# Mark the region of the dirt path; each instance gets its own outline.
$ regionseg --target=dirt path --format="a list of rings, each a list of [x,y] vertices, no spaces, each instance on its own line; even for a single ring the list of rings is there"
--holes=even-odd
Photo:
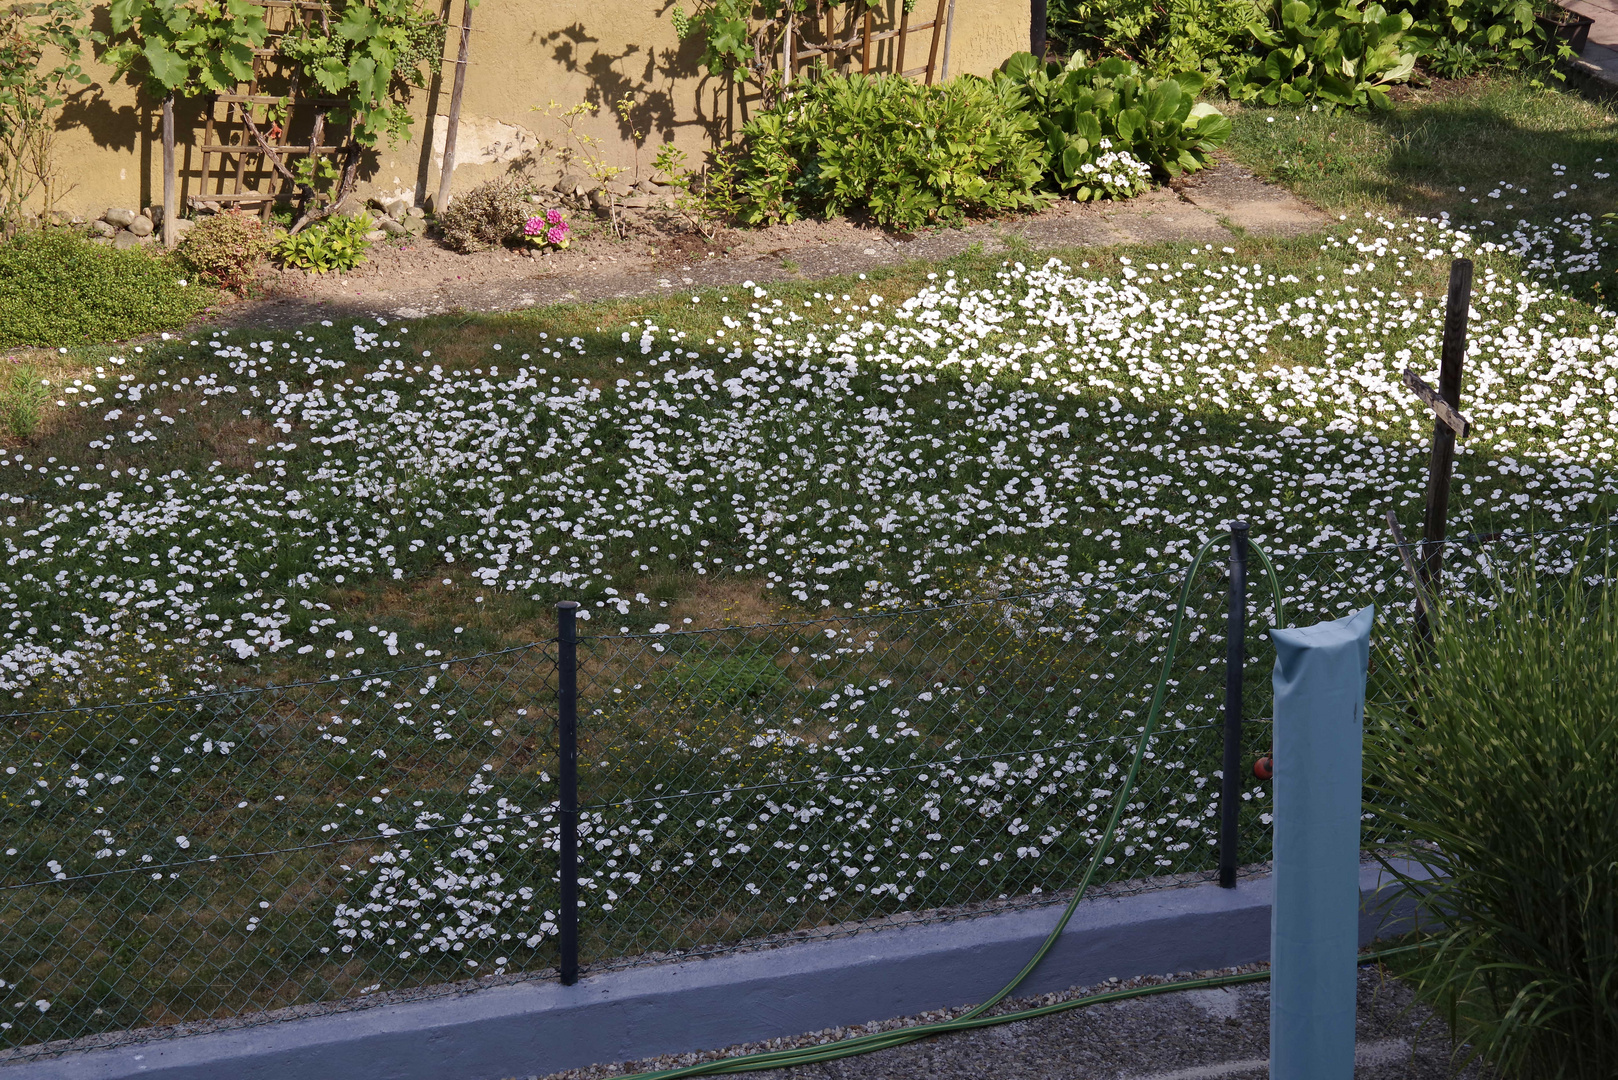
[[[680,289],[829,277],[915,261],[945,259],[978,245],[988,254],[1022,245],[1035,250],[1068,247],[1096,247],[1177,240],[1224,243],[1239,233],[1288,236],[1320,228],[1327,216],[1283,190],[1265,184],[1237,165],[1224,163],[1172,189],[1161,188],[1124,203],[1079,204],[1065,202],[1026,218],[904,236],[846,221],[807,221],[728,235],[726,253],[695,252],[683,258],[642,238],[619,241],[601,239],[549,258],[527,258],[504,250],[459,256],[430,241],[375,249],[370,263],[355,274],[316,276],[284,271],[270,280],[266,297],[226,307],[208,316],[207,325],[285,328],[320,320],[365,317],[418,318],[454,310],[499,312],[558,303],[616,299]]]

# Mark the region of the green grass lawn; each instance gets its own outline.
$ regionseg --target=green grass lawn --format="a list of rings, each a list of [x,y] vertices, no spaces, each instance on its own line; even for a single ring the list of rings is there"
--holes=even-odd
[[[1395,107],[1385,112],[1346,113],[1312,109],[1228,105],[1234,132],[1225,152],[1261,177],[1285,186],[1331,212],[1400,215],[1448,213],[1459,224],[1512,226],[1519,218],[1542,223],[1583,213],[1595,216],[1618,209],[1618,186],[1591,182],[1592,175],[1618,163],[1618,119],[1610,107],[1561,88],[1536,85],[1529,78],[1500,75],[1455,81],[1439,80],[1424,89],[1400,90]],[[1570,173],[1566,182],[1555,179],[1553,164]]]
[[[596,960],[926,906],[1049,893],[1069,882],[1140,719],[1175,584],[1198,545],[1240,514],[1283,568],[1292,622],[1407,600],[1396,558],[1317,554],[1383,543],[1390,509],[1413,531],[1420,518],[1430,421],[1398,381],[1405,363],[1432,377],[1451,255],[1478,261],[1465,410],[1479,430],[1457,458],[1454,534],[1605,522],[1614,502],[1618,324],[1596,302],[1614,272],[1605,240],[1571,217],[1609,205],[1596,139],[1610,138],[1610,116],[1571,98],[1500,80],[1467,99],[1411,100],[1384,118],[1239,114],[1232,154],[1351,217],[1316,236],[956,259],[841,278],[480,316],[224,333],[68,351],[0,452],[0,685],[19,709],[162,698],[199,680],[229,687],[308,682],[267,696],[4,718],[0,738],[0,881],[61,883],[7,891],[0,909],[0,974],[30,1006],[4,1031],[17,1042],[544,966],[554,957],[550,653],[557,600],[583,602],[588,957]],[[1207,869],[1215,796],[1221,575],[1208,569],[1144,791],[1109,876]],[[1476,235],[1363,214],[1474,207]],[[1558,176],[1529,150],[1536,124],[1588,149]],[[901,610],[1027,591],[1050,596],[922,617]],[[1473,141],[1420,176],[1421,153],[1446,129]],[[1499,240],[1495,204],[1535,216],[1516,248]],[[1253,858],[1264,853],[1260,789],[1245,805]],[[1475,548],[1451,562],[1457,588],[1484,573]],[[1256,646],[1253,714],[1264,710]]]

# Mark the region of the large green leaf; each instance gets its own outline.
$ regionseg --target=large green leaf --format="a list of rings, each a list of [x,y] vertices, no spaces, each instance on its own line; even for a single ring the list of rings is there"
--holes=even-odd
[[[109,7],[109,13],[112,31],[116,34],[121,34],[130,29],[134,22],[140,0],[113,0]]]
[[[317,81],[323,89],[332,94],[340,93],[348,83],[348,68],[340,57],[327,57],[312,70]]]
[[[1126,109],[1119,112],[1115,121],[1115,128],[1121,140],[1127,144],[1133,144],[1136,140],[1136,134],[1146,125],[1146,117],[1137,109]]]
[[[1143,103],[1142,111],[1148,120],[1159,123],[1173,117],[1180,103],[1181,91],[1179,83],[1171,79],[1160,82],[1148,92]]]
[[[246,82],[253,78],[253,53],[250,47],[241,43],[231,43],[223,47],[218,53],[223,67],[237,82]]]
[[[157,81],[166,91],[172,92],[185,84],[190,74],[190,67],[183,57],[172,51],[160,39],[152,38],[147,41],[141,51],[146,60],[153,79]]]
[[[1028,81],[1034,74],[1042,71],[1043,65],[1029,52],[1020,52],[1012,54],[1001,66],[998,71],[1015,81]]]
[[[335,35],[345,40],[356,42],[365,41],[375,36],[379,31],[378,21],[370,9],[362,5],[355,5],[347,10],[335,28]]]

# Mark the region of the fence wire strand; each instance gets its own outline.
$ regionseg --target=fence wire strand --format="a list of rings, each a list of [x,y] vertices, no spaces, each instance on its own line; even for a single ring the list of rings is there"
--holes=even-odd
[[[558,962],[557,647],[551,641],[471,658],[262,689],[0,714],[0,1058],[34,1057],[56,1040],[152,1038],[154,1025],[275,1020],[283,1009],[422,993],[471,978],[550,977]],[[797,622],[579,639],[580,937],[587,970],[1058,902],[1088,855],[1138,735],[1180,577],[1170,573],[925,609],[833,615]],[[1214,565],[1197,582],[1164,713],[1100,886],[1115,893],[1212,879],[1217,865],[1227,572]],[[1393,545],[1354,551],[1273,553],[1291,624],[1303,625],[1376,603],[1380,617],[1368,698],[1374,708],[1402,708],[1410,699],[1416,592]],[[1527,560],[1547,574],[1567,573],[1581,550],[1610,553],[1609,529],[1457,539],[1445,545],[1445,595],[1480,595],[1495,566]],[[1261,581],[1251,590],[1243,769],[1269,748],[1271,652],[1261,632],[1273,602]],[[1267,786],[1243,772],[1239,863],[1261,868],[1271,857]],[[1369,806],[1367,843],[1385,838]]]

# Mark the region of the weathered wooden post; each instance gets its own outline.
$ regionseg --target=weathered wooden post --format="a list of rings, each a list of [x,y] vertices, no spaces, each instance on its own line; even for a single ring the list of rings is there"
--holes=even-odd
[[[458,126],[463,96],[468,54],[469,50],[472,10],[476,0],[463,0],[463,11],[455,74],[452,86],[450,108],[445,135],[445,150],[441,167],[439,188],[433,209],[435,213],[442,214],[447,207],[456,159]]]
[[[1446,536],[1448,507],[1456,439],[1470,434],[1470,424],[1459,411],[1461,377],[1465,351],[1473,265],[1469,259],[1452,260],[1440,359],[1440,384],[1436,391],[1407,367],[1402,380],[1433,410],[1435,418],[1426,497],[1419,593],[1434,597],[1442,587],[1443,547]],[[1431,637],[1424,595],[1417,614],[1419,636],[1425,641]]]
[[[174,94],[170,93],[165,98],[162,105],[162,130],[163,205],[162,238],[165,249],[173,249],[177,242],[177,231],[175,219],[176,209],[175,143]]]

